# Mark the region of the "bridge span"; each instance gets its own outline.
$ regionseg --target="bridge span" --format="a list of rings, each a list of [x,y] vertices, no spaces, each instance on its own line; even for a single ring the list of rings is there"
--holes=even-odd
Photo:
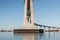
[[[50,33],[51,30],[52,31],[59,31],[60,27],[56,27],[50,26],[42,25],[35,23],[34,24],[37,28],[37,26],[41,29],[42,26],[43,28],[46,32],[46,27]]]

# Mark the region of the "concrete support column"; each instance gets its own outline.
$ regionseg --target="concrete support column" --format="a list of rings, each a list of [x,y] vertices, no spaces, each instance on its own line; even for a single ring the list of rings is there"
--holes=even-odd
[[[50,27],[48,27],[49,31],[50,33]]]
[[[46,31],[46,27],[44,27],[44,33]]]
[[[55,32],[55,28],[53,28],[54,33]]]

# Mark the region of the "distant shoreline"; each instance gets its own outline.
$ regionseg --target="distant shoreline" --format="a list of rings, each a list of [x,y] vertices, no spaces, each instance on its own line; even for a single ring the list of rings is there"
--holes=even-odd
[[[0,32],[13,32],[13,30],[0,30]]]
[[[45,30],[45,32],[60,32],[60,30]],[[13,30],[0,30],[0,32],[13,32]]]

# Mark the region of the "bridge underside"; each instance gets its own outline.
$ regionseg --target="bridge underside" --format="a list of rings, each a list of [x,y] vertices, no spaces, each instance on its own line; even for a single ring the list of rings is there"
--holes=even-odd
[[[44,31],[44,29],[14,29],[14,33],[43,33]]]

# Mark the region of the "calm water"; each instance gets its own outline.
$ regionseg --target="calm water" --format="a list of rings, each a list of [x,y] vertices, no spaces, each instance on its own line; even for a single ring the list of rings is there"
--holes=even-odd
[[[16,33],[15,34],[12,32],[0,32],[0,40],[60,40],[60,32],[54,32],[56,33],[52,32],[48,33],[50,32],[43,33],[45,34],[41,33],[43,34],[39,33],[41,34],[37,33],[18,33],[20,34]]]

